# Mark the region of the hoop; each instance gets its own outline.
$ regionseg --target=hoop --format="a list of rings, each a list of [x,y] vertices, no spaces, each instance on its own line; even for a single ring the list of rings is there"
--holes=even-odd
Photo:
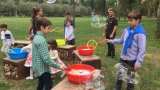
[[[87,43],[88,48],[90,46],[95,48],[92,49],[96,49],[98,43],[94,40],[89,40]]]
[[[59,27],[55,27],[52,31],[51,29],[51,32],[63,32],[64,31],[63,28]]]

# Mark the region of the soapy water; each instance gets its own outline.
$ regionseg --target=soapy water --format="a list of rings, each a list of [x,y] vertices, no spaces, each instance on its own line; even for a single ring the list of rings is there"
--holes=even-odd
[[[79,69],[81,70],[72,69],[69,73],[69,74],[76,75],[87,75],[91,73],[89,70]]]

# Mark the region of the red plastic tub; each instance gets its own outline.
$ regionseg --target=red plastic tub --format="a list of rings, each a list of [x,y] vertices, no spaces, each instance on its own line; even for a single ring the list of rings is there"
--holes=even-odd
[[[93,74],[93,72],[95,69],[95,68],[89,65],[83,64],[72,64],[74,65],[69,65],[67,68],[69,69],[65,70],[65,72],[69,80],[70,81],[77,84],[80,83],[84,83],[91,79]]]
[[[94,52],[94,47],[92,46],[79,46],[77,49],[79,54],[83,56],[89,56],[93,54]]]

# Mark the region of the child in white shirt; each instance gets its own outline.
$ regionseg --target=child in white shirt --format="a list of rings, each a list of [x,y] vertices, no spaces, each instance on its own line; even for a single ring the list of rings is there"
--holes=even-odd
[[[75,45],[75,41],[74,30],[72,26],[71,27],[71,22],[70,21],[66,21],[66,25],[67,25],[65,28],[65,39],[68,45]]]
[[[49,42],[48,40],[49,54],[51,58],[52,59],[56,62],[61,65],[65,65],[64,66],[66,65],[61,61],[59,57],[57,48],[58,46],[56,40],[50,40]],[[51,74],[54,74],[61,71],[60,69],[51,67],[50,66]]]
[[[1,32],[1,37],[3,44],[1,50],[1,51],[5,53],[6,57],[9,58],[8,54],[7,53],[8,49],[10,49],[12,44],[13,46],[14,44],[14,39],[12,34],[11,31],[10,32],[7,28],[7,24],[1,24],[0,27],[2,31]]]
[[[29,35],[30,43],[30,44],[22,48],[22,52],[24,50],[28,50],[28,55],[26,61],[24,65],[25,67],[29,67],[30,69],[30,76],[26,77],[26,79],[33,79],[33,74],[32,61],[32,43],[34,36],[32,34],[30,37]]]

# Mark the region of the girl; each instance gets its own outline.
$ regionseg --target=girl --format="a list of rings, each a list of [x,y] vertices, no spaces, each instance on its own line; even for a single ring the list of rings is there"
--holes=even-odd
[[[29,67],[30,69],[30,76],[26,77],[26,79],[33,79],[33,75],[32,62],[32,43],[34,36],[33,35],[29,37],[29,40],[32,42],[30,44],[22,48],[22,52],[24,50],[28,50],[28,54],[27,59],[24,65],[25,67]]]
[[[58,55],[57,47],[58,47],[56,40],[50,40],[49,42],[48,40],[49,53],[52,60],[53,58],[53,60],[61,65],[65,65],[60,59]],[[50,70],[51,68],[51,73],[54,74],[62,70],[59,70],[61,69],[51,67]]]
[[[37,18],[42,17],[43,17],[43,11],[41,7],[36,7],[38,8],[34,7],[32,9],[32,15],[31,13],[32,18],[31,23],[32,21],[31,27],[29,29],[29,35],[35,35],[37,30],[36,27],[35,22],[36,24]]]

